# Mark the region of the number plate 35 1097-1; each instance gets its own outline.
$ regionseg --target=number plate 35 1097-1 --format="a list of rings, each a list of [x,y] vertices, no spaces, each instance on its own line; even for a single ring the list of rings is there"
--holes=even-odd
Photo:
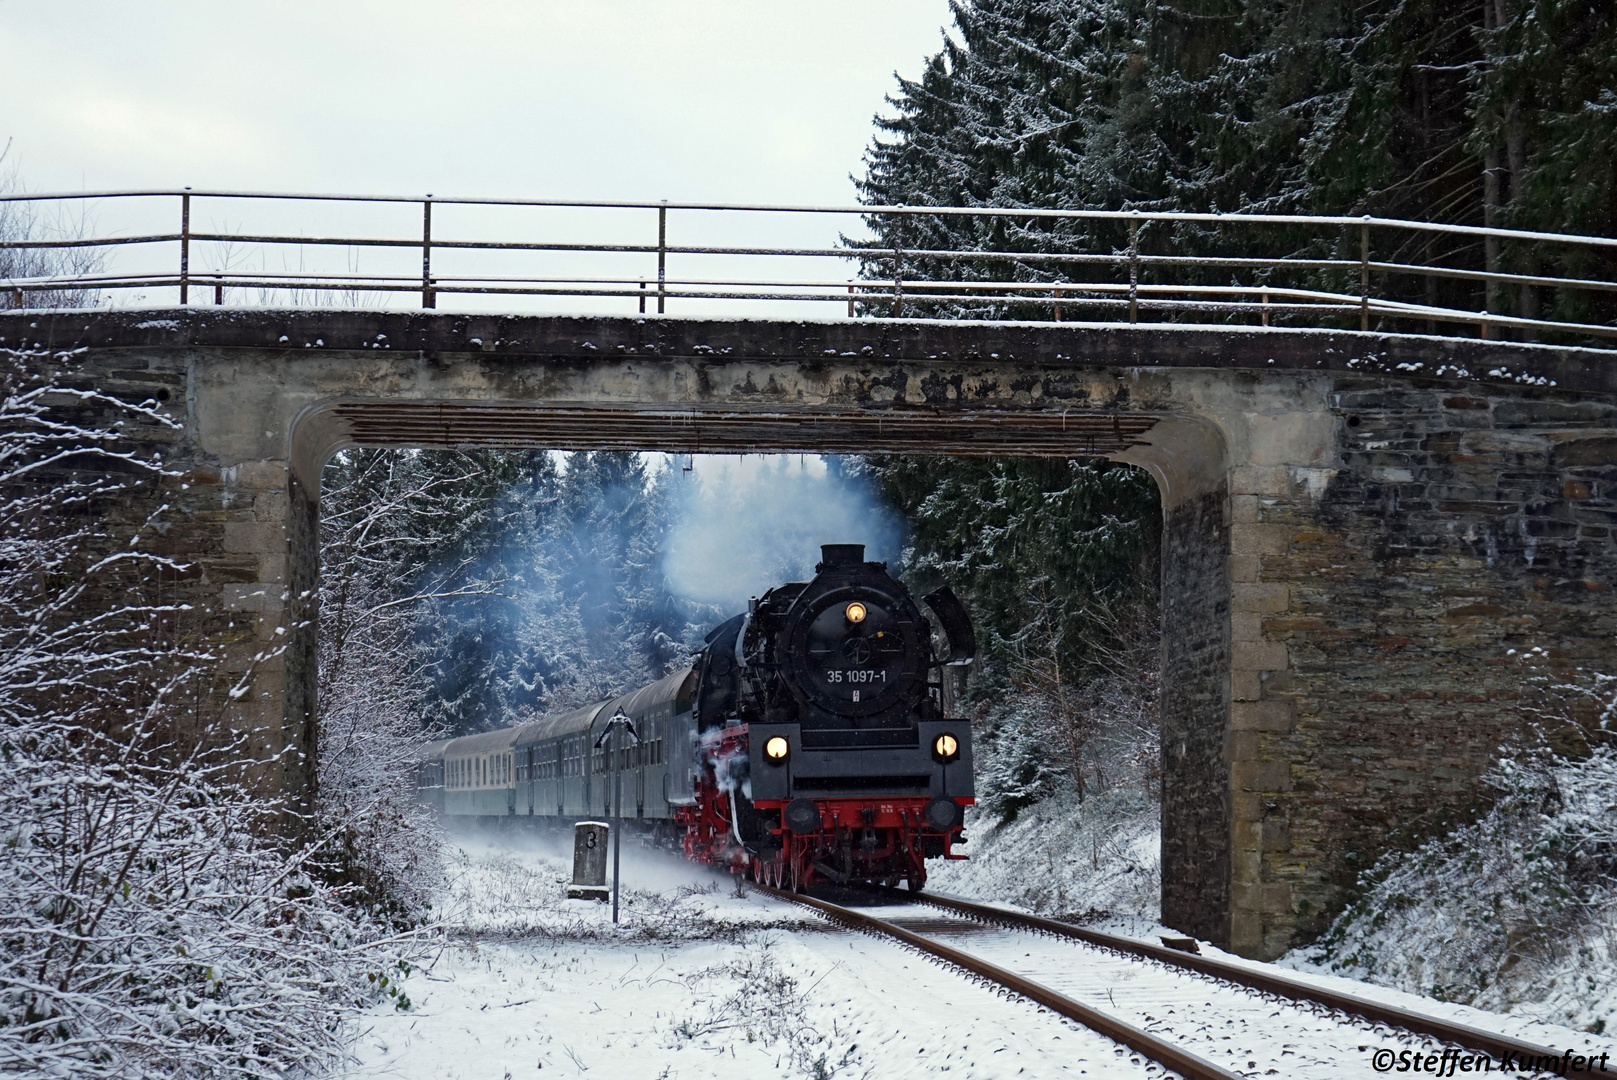
[[[876,683],[885,683],[887,679],[887,672],[884,668],[871,670],[865,669],[841,670],[832,669],[826,672],[827,682],[831,684],[845,684],[856,685]]]

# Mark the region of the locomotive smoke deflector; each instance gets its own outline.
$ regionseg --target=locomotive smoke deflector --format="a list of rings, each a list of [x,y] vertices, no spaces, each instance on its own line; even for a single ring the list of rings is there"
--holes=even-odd
[[[952,665],[962,665],[971,664],[976,652],[974,632],[970,618],[963,605],[950,588],[944,586],[921,598],[935,614],[942,625],[949,643],[950,655],[948,663]]]

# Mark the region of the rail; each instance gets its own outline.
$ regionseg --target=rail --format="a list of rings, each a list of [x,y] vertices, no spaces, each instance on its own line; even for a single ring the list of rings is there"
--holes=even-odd
[[[0,195],[14,234],[0,241],[0,307],[89,307],[117,301],[237,304],[395,306],[402,301],[427,310],[450,298],[565,303],[617,314],[712,313],[714,303],[742,313],[770,305],[812,305],[840,316],[1208,323],[1501,336],[1612,347],[1617,335],[1617,239],[1374,217],[979,207],[787,205],[704,202],[550,200],[162,189]],[[203,212],[238,214],[296,227],[199,226]],[[72,204],[77,221],[47,231],[36,220],[42,208]],[[842,222],[834,236],[804,237],[826,219]],[[379,214],[387,220],[372,230],[353,226]],[[311,228],[310,219],[336,215],[331,228]],[[384,264],[361,270],[362,256]]]
[[[1184,969],[1294,1001],[1308,1002],[1475,1050],[1483,1051],[1500,1060],[1532,1060],[1557,1058],[1558,1051],[1491,1032],[1319,986],[1244,965],[1156,945],[1019,912],[932,893],[911,894],[894,892],[889,895],[990,923],[1062,937]]]
[[[909,947],[942,960],[974,976],[1041,1005],[1135,1051],[1190,1080],[1239,1080],[1236,1075],[1155,1035],[1118,1020],[1037,983],[966,953],[878,918],[813,897],[756,883],[753,887],[779,899],[803,905],[853,929],[889,937]]]

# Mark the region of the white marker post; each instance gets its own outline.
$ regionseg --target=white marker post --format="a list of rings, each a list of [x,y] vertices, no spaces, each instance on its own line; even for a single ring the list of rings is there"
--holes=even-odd
[[[619,921],[619,890],[622,823],[621,766],[621,739],[612,739],[609,748],[612,759],[614,775],[613,811],[615,819],[613,833],[612,921],[616,925]],[[619,728],[626,730],[633,746],[640,741],[629,717],[620,708],[616,712],[595,744],[598,748]]]

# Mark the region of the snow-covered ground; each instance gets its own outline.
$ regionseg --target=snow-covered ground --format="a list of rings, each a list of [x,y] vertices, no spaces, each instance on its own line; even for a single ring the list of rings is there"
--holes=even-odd
[[[815,916],[662,852],[625,848],[622,922],[614,928],[607,904],[563,899],[571,859],[560,837],[508,836],[458,840],[440,913],[449,933],[441,954],[405,982],[411,1009],[374,1008],[356,1039],[350,1078],[508,1078],[583,1075],[667,1078],[844,1077],[1049,1077],[1158,1075],[1160,1070],[1088,1030],[994,991],[896,944],[832,928]],[[1428,1042],[1288,1007],[1214,982],[1040,938],[995,931],[949,935],[946,940],[1159,1033],[1246,1075],[1371,1076],[1373,1051],[1427,1048]],[[1155,932],[1155,862],[1147,832],[1136,834],[1127,794],[1117,802],[1028,815],[997,833],[981,861],[937,867],[936,889],[1004,900],[1007,881],[1017,883],[1021,905],[1051,911],[1098,907],[1080,888],[1093,880],[1110,928],[1145,937]],[[1538,1043],[1617,1057],[1617,1042],[1327,975],[1304,973],[1300,978]],[[1035,854],[1016,875],[1010,842],[1025,842]],[[1125,869],[1095,857],[1096,838],[1133,866]]]
[[[1080,804],[1075,795],[1053,797],[1025,810],[1009,824],[995,829],[973,808],[967,809],[968,861],[932,863],[927,887],[969,899],[1012,903],[1042,914],[1081,916],[1117,932],[1145,936],[1157,932],[1160,913],[1160,812],[1141,785],[1131,782],[1096,793]]]
[[[623,922],[614,929],[607,904],[562,899],[570,866],[554,840],[461,840],[442,916],[454,931],[436,961],[406,981],[410,1010],[374,1009],[355,1043],[351,1080],[374,1077],[447,1080],[585,1075],[676,1078],[837,1077],[1010,1077],[1142,1076],[1154,1074],[1137,1056],[1086,1029],[990,990],[894,944],[833,929],[801,909],[755,892],[738,895],[733,881],[658,852],[625,849]]]

